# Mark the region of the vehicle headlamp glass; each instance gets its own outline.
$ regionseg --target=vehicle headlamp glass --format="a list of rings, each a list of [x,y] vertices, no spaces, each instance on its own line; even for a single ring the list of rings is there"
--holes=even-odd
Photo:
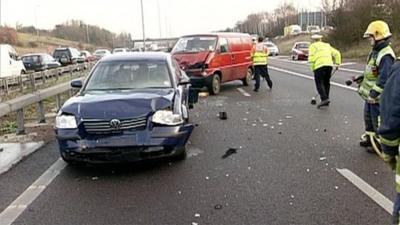
[[[182,116],[178,114],[174,114],[171,110],[159,110],[153,115],[152,122],[154,123],[166,125],[178,125],[183,123],[184,122]]]
[[[75,116],[71,115],[58,115],[56,118],[56,128],[61,129],[75,129],[77,128],[77,124],[76,121]]]

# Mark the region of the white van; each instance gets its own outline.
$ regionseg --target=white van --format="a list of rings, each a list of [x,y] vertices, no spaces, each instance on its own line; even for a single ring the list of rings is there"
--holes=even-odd
[[[4,77],[15,76],[26,73],[26,70],[22,61],[13,47],[7,44],[1,44],[0,47],[0,78]]]

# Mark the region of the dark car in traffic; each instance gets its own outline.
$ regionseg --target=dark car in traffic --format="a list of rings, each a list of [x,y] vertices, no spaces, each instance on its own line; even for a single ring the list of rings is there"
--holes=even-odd
[[[309,48],[310,42],[296,42],[293,47],[292,50],[292,54],[291,56],[292,60],[308,60]]]
[[[57,68],[61,66],[61,64],[51,56],[47,54],[43,53],[37,53],[33,54],[28,54],[21,56],[21,59],[27,71],[34,71],[36,72],[51,69]]]
[[[184,159],[186,155],[185,147],[194,127],[189,121],[189,105],[193,103],[191,97],[190,80],[168,53],[130,53],[104,57],[93,69],[84,83],[80,80],[76,80],[71,83],[72,88],[81,88],[77,95],[68,100],[59,111],[56,120],[56,134],[62,158],[67,162],[90,162],[94,163],[111,162],[125,162],[164,157],[171,157],[177,159]]]
[[[53,57],[64,66],[74,64],[80,63],[84,63],[85,61],[85,59],[77,49],[69,47],[65,47],[67,48],[57,48],[54,50]]]

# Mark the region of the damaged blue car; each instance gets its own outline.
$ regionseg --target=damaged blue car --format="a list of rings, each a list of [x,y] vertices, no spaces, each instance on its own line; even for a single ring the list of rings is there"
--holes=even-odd
[[[194,127],[189,121],[189,110],[197,100],[197,92],[190,88],[190,80],[169,53],[129,53],[106,57],[99,61],[84,82],[77,80],[71,82],[71,87],[80,89],[77,95],[69,99],[60,110],[57,115],[55,129],[61,155],[65,162],[89,162],[93,163],[112,162],[126,162],[165,157],[170,157],[181,160],[186,157],[185,147]]]

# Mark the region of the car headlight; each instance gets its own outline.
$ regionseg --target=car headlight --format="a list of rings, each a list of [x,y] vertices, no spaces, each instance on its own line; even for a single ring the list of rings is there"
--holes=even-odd
[[[77,124],[76,121],[75,116],[71,115],[58,115],[56,118],[56,128],[61,129],[75,129],[77,128]]]
[[[153,116],[152,121],[154,123],[166,125],[172,125],[170,126],[182,124],[184,122],[182,116],[178,114],[174,114],[172,111],[168,110],[159,110],[161,111],[157,111]]]

